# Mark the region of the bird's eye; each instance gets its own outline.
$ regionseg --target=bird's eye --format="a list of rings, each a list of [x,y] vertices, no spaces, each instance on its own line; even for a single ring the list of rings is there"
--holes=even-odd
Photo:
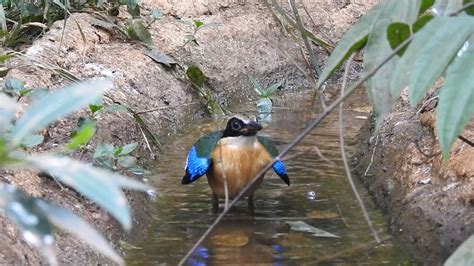
[[[231,125],[232,129],[236,131],[241,129],[241,126],[239,122],[237,121],[235,121],[231,123]]]

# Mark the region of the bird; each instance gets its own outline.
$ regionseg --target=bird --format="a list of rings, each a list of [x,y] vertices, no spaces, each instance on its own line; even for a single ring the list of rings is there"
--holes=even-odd
[[[189,184],[197,180],[203,175],[207,176],[208,183],[212,191],[212,208],[216,213],[218,210],[218,202],[220,198],[225,198],[225,179],[227,184],[229,199],[234,199],[242,190],[245,186],[251,182],[259,172],[272,162],[279,152],[269,138],[262,136],[257,136],[257,134],[263,127],[254,120],[243,117],[236,116],[229,119],[224,130],[215,131],[207,134],[196,141],[189,151],[187,156],[185,168],[185,174],[181,182],[184,185]],[[273,164],[272,167],[276,174],[289,186],[290,180],[284,163],[280,160],[276,160]],[[260,185],[263,179],[262,177],[244,196],[248,196],[248,205],[250,212],[254,211],[253,195],[255,191]]]

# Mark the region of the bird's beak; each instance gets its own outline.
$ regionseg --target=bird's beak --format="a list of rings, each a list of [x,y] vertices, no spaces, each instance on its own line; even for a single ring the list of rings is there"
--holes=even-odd
[[[244,136],[252,136],[258,134],[256,133],[262,129],[262,126],[256,122],[252,121],[245,125],[245,126],[241,131]]]

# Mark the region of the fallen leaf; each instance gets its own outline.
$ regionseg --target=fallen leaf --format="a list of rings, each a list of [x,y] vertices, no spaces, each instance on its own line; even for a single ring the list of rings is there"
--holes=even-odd
[[[302,221],[290,222],[292,221],[286,221],[286,223],[290,225],[291,229],[291,230],[311,233],[313,236],[320,237],[341,238],[340,237],[326,231],[313,227]]]

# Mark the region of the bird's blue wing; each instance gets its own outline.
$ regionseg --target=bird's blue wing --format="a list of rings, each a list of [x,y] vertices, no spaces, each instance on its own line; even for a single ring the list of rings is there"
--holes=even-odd
[[[185,168],[185,175],[180,183],[184,184],[188,184],[193,182],[205,174],[208,170],[211,163],[211,158],[199,157],[197,150],[195,146],[193,146],[190,151],[189,151]]]
[[[284,164],[281,160],[277,160],[273,165],[273,169],[278,176],[289,186],[290,185],[290,181],[287,173],[286,168]]]
[[[290,185],[290,181],[284,164],[280,159],[273,164],[273,169],[278,176],[289,186]],[[266,137],[262,136],[258,136],[258,140],[265,148],[270,154],[274,159],[279,153],[277,149],[270,139]]]

